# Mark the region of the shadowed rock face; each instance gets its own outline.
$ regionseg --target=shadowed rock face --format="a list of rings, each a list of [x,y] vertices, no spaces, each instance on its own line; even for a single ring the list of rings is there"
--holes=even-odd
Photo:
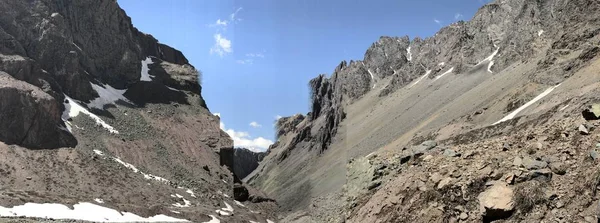
[[[148,103],[172,103],[187,104],[187,95],[183,91],[198,95],[202,107],[206,108],[206,104],[200,95],[201,89],[198,79],[199,73],[179,51],[160,43],[150,35],[142,33],[132,26],[131,20],[119,6],[116,1],[98,1],[90,0],[74,1],[52,0],[37,0],[33,1],[1,1],[0,10],[4,12],[0,17],[0,70],[17,79],[25,82],[52,97],[52,104],[44,107],[52,107],[54,115],[60,120],[65,95],[85,104],[101,96],[91,85],[108,85],[119,90],[127,89],[125,96],[136,106],[144,106]],[[4,134],[0,140],[34,148],[55,148],[65,146],[73,146],[73,140],[56,140],[51,137],[34,137],[23,141],[21,133],[8,131]],[[142,68],[142,63],[147,57],[151,57],[153,63],[149,64],[150,74],[154,79],[148,82],[140,81]],[[23,104],[23,109],[35,110],[36,103]],[[42,134],[36,132],[48,130],[32,128],[33,135]],[[3,105],[20,102],[5,101]],[[7,101],[9,95],[4,95]]]
[[[265,157],[266,153],[264,152],[254,152],[244,148],[237,148],[234,152],[233,170],[235,175],[241,179],[243,179],[254,170],[258,167],[260,161]]]
[[[38,88],[25,82],[16,80],[4,72],[0,72],[0,139],[8,144],[17,144],[33,148],[74,147],[77,142],[73,136],[68,132],[65,125],[61,119],[60,103],[52,97]]]

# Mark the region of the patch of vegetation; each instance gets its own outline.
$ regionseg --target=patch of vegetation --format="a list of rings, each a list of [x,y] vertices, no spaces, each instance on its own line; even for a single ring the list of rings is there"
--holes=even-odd
[[[520,210],[522,214],[531,212],[536,206],[545,204],[547,201],[545,194],[545,188],[548,186],[546,182],[542,181],[535,180],[531,180],[519,184],[515,186],[514,193],[514,200],[516,209]]]

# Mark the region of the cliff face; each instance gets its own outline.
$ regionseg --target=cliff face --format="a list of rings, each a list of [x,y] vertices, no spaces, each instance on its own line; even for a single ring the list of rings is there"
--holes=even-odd
[[[509,113],[521,114],[538,112],[565,101],[579,89],[593,82],[577,82],[576,75],[591,75],[585,69],[594,66],[599,50],[600,2],[585,0],[568,1],[564,0],[540,1],[510,0],[498,0],[482,7],[470,21],[460,21],[443,28],[433,36],[428,38],[382,37],[368,48],[362,61],[341,62],[329,77],[321,75],[310,81],[311,95],[311,111],[306,116],[298,115],[281,119],[278,124],[278,139],[261,165],[247,178],[249,182],[279,201],[283,206],[282,210],[297,220],[303,216],[314,221],[333,221],[333,216],[344,216],[339,213],[327,215],[332,210],[318,210],[311,207],[327,204],[331,209],[340,210],[342,206],[349,206],[350,215],[360,196],[348,197],[348,203],[333,201],[337,194],[347,194],[350,180],[345,174],[353,172],[347,169],[353,159],[378,151],[397,153],[412,144],[418,144],[427,139],[446,139],[493,124]],[[558,90],[564,93],[543,101],[542,105],[516,110],[537,95],[562,82]],[[355,218],[374,222],[376,217],[371,218]],[[517,125],[515,120],[503,124]],[[365,214],[374,209],[364,209]],[[595,80],[596,76],[584,77]]]
[[[233,170],[235,175],[241,179],[245,178],[247,176],[258,167],[260,161],[262,161],[266,154],[265,152],[256,152],[243,148],[237,148],[234,153],[234,157]]]
[[[268,208],[258,215],[249,211],[250,207],[235,206],[236,215],[220,216],[214,210],[221,210],[223,203],[233,204],[232,173],[220,165],[218,152],[222,148],[231,148],[233,144],[229,136],[219,128],[219,118],[210,113],[201,95],[200,75],[180,51],[160,43],[150,35],[140,32],[131,24],[131,20],[114,0],[99,1],[91,0],[74,1],[52,0],[10,1],[0,1],[0,91],[0,146],[2,173],[2,194],[18,192],[22,196],[1,196],[0,206],[10,207],[28,202],[39,203],[57,203],[67,205],[98,200],[98,205],[147,217],[162,214],[198,222],[207,221],[215,217],[225,221],[262,220],[268,215]]]

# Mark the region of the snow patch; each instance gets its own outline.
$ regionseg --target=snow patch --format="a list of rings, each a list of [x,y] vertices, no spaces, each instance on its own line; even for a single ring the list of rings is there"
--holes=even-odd
[[[189,207],[191,206],[191,202],[190,201],[186,199],[182,196],[178,194],[175,195],[179,198],[182,199],[183,199],[184,204],[180,204],[179,202],[174,204],[172,205],[176,207],[183,208]]]
[[[7,217],[20,217],[41,218],[64,219],[69,219],[100,222],[188,222],[187,220],[170,217],[162,214],[147,218],[141,217],[132,213],[124,212],[120,212],[116,210],[90,203],[80,202],[80,203],[73,205],[73,210],[63,204],[49,203],[40,204],[36,203],[28,203],[10,208],[0,207],[0,216]]]
[[[491,69],[494,64],[493,58],[496,56],[499,51],[500,48],[496,46],[496,44],[493,45],[496,47],[496,50],[489,56],[483,60],[478,63],[477,65],[479,65],[485,62],[489,62],[487,70],[489,71],[487,72],[494,73],[491,70]]]
[[[228,216],[232,214],[233,214],[234,209],[233,208],[233,207],[226,202],[223,203],[227,206],[224,208],[219,209],[221,210],[216,210],[216,214],[217,213],[221,215]]]
[[[445,64],[445,62],[442,62],[437,65],[439,66],[444,66]]]
[[[556,88],[561,85],[559,84],[555,86],[549,88],[533,99],[520,107],[503,118],[491,125],[496,125],[502,122],[510,120],[514,118],[518,113],[537,102],[538,101],[549,94]]]
[[[410,45],[407,49],[407,60],[410,61],[412,60],[411,46]]]
[[[559,110],[560,111],[562,111],[569,107],[569,104],[566,105]]]
[[[93,89],[98,93],[99,97],[91,101],[87,106],[91,108],[103,109],[105,105],[114,104],[118,101],[121,100],[131,104],[131,103],[123,94],[128,90],[119,90],[114,88],[109,85],[104,85],[102,86],[91,83]]]
[[[451,68],[442,74],[435,78],[435,80],[437,80],[441,78],[447,74],[451,73],[454,69],[454,67]]]
[[[426,73],[415,82],[408,87],[410,88],[414,86],[418,83],[423,79],[429,75],[432,71],[433,70],[427,70]]]
[[[217,193],[227,198],[231,197],[230,196],[226,194],[222,193],[224,192],[218,191],[217,192]]]
[[[234,201],[238,206],[245,207],[245,205],[239,201],[235,200]]]
[[[539,30],[537,34],[539,38],[544,32],[544,30]]]
[[[268,219],[267,219],[267,223],[276,223],[272,221]]]
[[[140,81],[152,81],[152,77],[153,78],[155,77],[151,75],[149,73],[150,70],[148,65],[152,64],[154,63],[150,57],[148,57],[140,63],[142,63],[142,65],[141,76]]]
[[[170,181],[164,178],[156,176],[151,174],[147,174],[140,171],[133,165],[125,162],[120,159],[116,157],[110,157],[109,155],[109,158],[122,165],[131,170],[135,173],[139,173],[144,176],[145,179],[154,180],[164,183],[168,184]],[[93,150],[95,153],[101,156],[105,156],[105,154],[101,151],[97,150]]]
[[[71,44],[73,45],[78,49],[81,51],[83,51],[77,44],[73,43]],[[87,71],[86,72],[87,74]]]
[[[65,123],[69,131],[72,132],[71,124],[69,119],[77,116],[81,113],[85,114],[91,118],[95,120],[96,124],[101,126],[106,129],[111,133],[116,134],[120,134],[116,129],[105,122],[100,118],[94,114],[90,112],[85,108],[80,105],[73,99],[65,95],[66,100],[68,100],[64,103],[65,109],[62,115],[62,119]]]
[[[100,204],[104,203],[105,202],[101,199],[99,198],[95,198],[97,199],[94,199],[94,201]]]
[[[186,191],[189,195],[190,193],[190,196],[196,198],[195,194],[194,193],[191,189],[187,189]]]
[[[51,17],[56,17],[60,15],[59,13],[55,12],[51,14]]]

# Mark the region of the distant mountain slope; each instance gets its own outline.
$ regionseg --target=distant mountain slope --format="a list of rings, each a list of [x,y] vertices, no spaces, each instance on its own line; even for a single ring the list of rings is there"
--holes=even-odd
[[[498,0],[482,7],[470,21],[461,21],[443,28],[433,36],[428,38],[382,37],[368,48],[362,61],[341,62],[329,78],[322,74],[310,81],[311,95],[311,110],[306,116],[298,115],[281,119],[278,125],[279,137],[259,167],[248,177],[249,183],[263,190],[282,205],[281,210],[287,221],[338,222],[343,218],[357,222],[386,222],[368,213],[382,206],[374,205],[360,213],[365,216],[354,216],[355,212],[371,193],[367,188],[376,188],[384,183],[360,186],[357,190],[352,189],[353,160],[372,154],[396,155],[399,160],[391,159],[384,162],[402,162],[399,155],[426,140],[447,140],[460,135],[477,135],[482,141],[500,132],[508,133],[511,126],[520,125],[519,116],[544,112],[582,95],[591,93],[599,74],[587,70],[595,66],[600,45],[600,2],[585,0],[554,0],[548,1]],[[493,131],[488,128],[515,110],[515,118],[499,124]],[[446,146],[454,146],[461,141],[450,140]],[[547,93],[528,103],[546,90]],[[567,109],[559,112],[579,112]],[[407,215],[417,214],[415,209]]]
[[[232,147],[233,143],[229,136],[219,128],[219,118],[211,114],[202,98],[198,72],[179,51],[160,43],[150,35],[140,32],[131,24],[131,20],[114,0],[96,1],[35,0],[27,1],[8,0],[0,2],[0,85],[0,185],[0,210],[0,216],[8,216],[80,218],[82,214],[76,211],[88,208],[99,215],[97,219],[123,220],[120,212],[134,213],[128,219],[146,219],[157,215],[199,222],[224,220],[222,222],[265,221],[273,204],[235,204],[232,198],[233,174],[219,163],[219,149]],[[30,211],[26,208],[43,203],[56,203],[46,207],[63,210],[70,205],[77,205],[67,213]],[[102,212],[103,208],[109,208],[114,211]]]

